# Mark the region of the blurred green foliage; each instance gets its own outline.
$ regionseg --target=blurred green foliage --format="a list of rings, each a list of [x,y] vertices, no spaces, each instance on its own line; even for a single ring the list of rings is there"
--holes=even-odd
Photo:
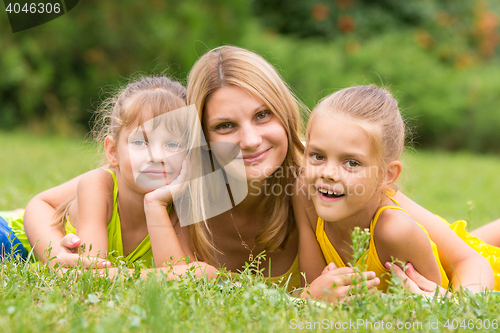
[[[242,46],[262,55],[278,68],[297,94],[311,108],[323,97],[336,90],[350,85],[373,83],[390,87],[415,133],[415,141],[422,146],[481,151],[500,151],[500,94],[496,93],[500,85],[500,60],[498,56],[500,4],[493,0],[376,0],[337,0],[333,1],[307,0],[219,0],[208,2],[200,0],[139,2],[130,0],[114,0],[104,1],[89,0],[78,4],[72,11],[62,17],[35,28],[12,35],[6,15],[0,15],[0,51],[0,128],[26,127],[39,131],[54,131],[64,135],[87,129],[92,113],[104,92],[113,91],[135,73],[165,73],[183,81],[195,60],[208,49],[225,44]]]
[[[181,78],[185,76],[196,59],[207,49],[226,43],[236,43],[245,30],[244,22],[249,20],[250,12],[245,1],[218,0],[209,2],[195,0],[138,2],[130,0],[116,0],[104,1],[90,0],[81,2],[73,10],[60,18],[38,27],[14,34],[10,30],[7,15],[0,15],[0,49],[2,53],[0,60],[0,128],[11,128],[21,124],[53,130],[62,133],[71,133],[75,125],[86,126],[91,116],[90,110],[95,107],[101,88],[111,91],[116,83],[138,72],[163,72]]]

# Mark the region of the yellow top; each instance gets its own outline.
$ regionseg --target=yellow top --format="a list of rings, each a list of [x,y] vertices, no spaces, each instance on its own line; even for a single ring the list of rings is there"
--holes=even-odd
[[[108,237],[108,254],[107,258],[110,262],[115,263],[124,262],[127,267],[133,267],[133,263],[138,263],[147,268],[154,267],[154,263],[152,250],[149,235],[147,235],[137,247],[137,248],[126,256],[124,256],[122,239],[120,218],[118,212],[118,205],[117,201],[118,193],[118,188],[115,174],[110,169],[104,169],[112,175],[114,184],[113,199],[113,210],[111,219],[107,225]],[[66,233],[72,233],[76,234],[76,229],[68,220],[66,224]],[[170,204],[166,209],[170,213],[171,206]]]
[[[25,232],[23,223],[24,213],[23,209],[21,212],[7,220],[8,224],[14,233],[28,253],[30,252],[32,248]],[[72,233],[76,234],[76,232],[73,232],[74,228],[71,225],[67,224],[65,228],[65,233]],[[58,245],[51,244],[52,248],[53,247]]]
[[[395,209],[407,212],[403,209],[395,206],[383,206],[376,213],[370,224],[370,241],[368,249],[363,257],[358,260],[358,263],[366,258],[366,270],[375,272],[380,279],[380,283],[377,288],[386,292],[388,285],[388,271],[381,262],[378,255],[373,236],[376,224],[381,213],[386,209]],[[345,267],[345,264],[329,240],[324,229],[324,219],[318,218],[316,230],[316,237],[327,263],[333,262],[337,267]],[[432,250],[439,267],[441,275],[441,284],[444,288],[448,288],[449,281],[445,272],[440,262],[436,245],[435,245],[429,237],[429,241],[431,242]],[[429,236],[424,227],[419,224],[426,234],[428,238]]]
[[[268,280],[270,282],[282,286],[287,286],[287,290],[290,291],[301,287],[300,275],[299,268],[298,257],[297,255],[294,261],[288,271],[281,275],[273,277],[269,277]],[[230,274],[233,278],[239,274],[232,271]]]
[[[470,234],[466,231],[467,221],[459,220],[450,225],[447,221],[440,217],[462,240],[485,258],[489,263],[492,268],[494,275],[495,281],[494,290],[500,291],[500,248],[486,243],[479,238]]]

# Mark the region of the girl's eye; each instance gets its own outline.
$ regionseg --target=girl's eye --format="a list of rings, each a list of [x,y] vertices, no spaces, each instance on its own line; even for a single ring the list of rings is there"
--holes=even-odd
[[[348,167],[353,168],[358,167],[356,166],[360,166],[360,163],[356,161],[352,160],[350,160],[345,163]]]
[[[259,112],[256,116],[257,119],[260,120],[261,120],[267,117],[270,113],[269,111],[262,111],[264,112]]]
[[[311,155],[312,159],[316,161],[322,161],[326,158],[324,156],[314,153],[312,154]]]
[[[180,147],[180,144],[177,142],[170,142],[166,144],[166,147],[170,149],[176,149]]]
[[[134,140],[131,142],[133,146],[140,147],[145,146],[148,144],[144,141],[146,140]]]

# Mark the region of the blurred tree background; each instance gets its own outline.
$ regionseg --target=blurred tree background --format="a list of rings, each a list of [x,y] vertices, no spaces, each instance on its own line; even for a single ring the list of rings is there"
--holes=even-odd
[[[232,44],[247,48],[262,55],[278,68],[301,99],[311,108],[323,97],[336,90],[350,85],[372,83],[388,86],[400,103],[401,109],[414,129],[416,142],[423,147],[500,152],[500,91],[499,23],[500,3],[495,0],[252,0],[191,0],[175,1],[89,0],[80,2],[74,9],[58,19],[35,28],[12,34],[6,12],[0,14],[0,129],[26,128],[35,132],[55,132],[66,136],[87,131],[93,110],[103,97],[134,74],[166,73],[184,82],[188,71],[199,56],[209,49],[224,44]]]

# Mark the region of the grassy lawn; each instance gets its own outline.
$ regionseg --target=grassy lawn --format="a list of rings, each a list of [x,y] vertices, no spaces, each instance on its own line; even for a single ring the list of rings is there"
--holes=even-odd
[[[85,272],[76,278],[70,274],[52,274],[48,268],[3,261],[0,270],[0,332],[7,332],[210,332],[277,332],[299,330],[327,331],[332,330],[355,331],[390,331],[394,330],[435,332],[440,331],[498,331],[500,299],[496,294],[455,296],[450,299],[427,300],[421,297],[409,297],[399,290],[390,295],[370,295],[353,300],[349,305],[326,306],[320,303],[298,301],[291,298],[281,289],[275,288],[249,274],[243,274],[240,279],[241,288],[223,281],[216,284],[188,279],[178,281],[127,279],[110,280]],[[500,205],[496,202],[500,188],[500,178],[495,171],[500,170],[500,157],[458,153],[418,151],[405,153],[405,168],[400,186],[406,194],[425,207],[451,221],[458,219],[471,220],[474,228],[500,216]],[[23,133],[0,133],[2,143],[0,167],[0,211],[23,207],[34,194],[65,181],[98,165],[100,159],[95,157],[94,148],[78,139],[65,139],[48,136],[41,137]]]

